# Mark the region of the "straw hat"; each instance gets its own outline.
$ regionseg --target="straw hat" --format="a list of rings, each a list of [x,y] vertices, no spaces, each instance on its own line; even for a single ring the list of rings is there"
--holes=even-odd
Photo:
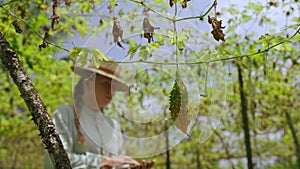
[[[128,92],[129,88],[127,84],[121,79],[119,75],[118,63],[114,62],[104,62],[99,65],[101,66],[97,68],[94,64],[91,64],[86,67],[73,66],[72,68],[75,73],[81,76],[86,77],[87,77],[93,74],[94,73],[101,75],[108,78],[112,79],[112,88],[117,91],[119,91]]]

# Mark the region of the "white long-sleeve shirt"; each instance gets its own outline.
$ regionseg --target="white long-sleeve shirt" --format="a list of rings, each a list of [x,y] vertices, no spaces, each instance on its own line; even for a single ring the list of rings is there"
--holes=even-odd
[[[95,112],[88,108],[83,105],[82,110],[79,114],[80,128],[81,132],[84,136],[85,140],[85,144],[82,145],[78,143],[77,136],[77,130],[75,124],[74,117],[76,114],[72,105],[62,105],[56,109],[53,115],[53,123],[55,124],[56,130],[59,135],[61,140],[70,160],[72,168],[77,169],[81,168],[84,169],[99,169],[101,162],[101,150],[104,155],[117,154],[123,154],[122,146],[123,142],[122,136],[119,124],[115,121],[104,115],[100,112]],[[49,157],[48,153],[46,153],[45,164],[45,169],[49,169],[53,168],[51,161]]]

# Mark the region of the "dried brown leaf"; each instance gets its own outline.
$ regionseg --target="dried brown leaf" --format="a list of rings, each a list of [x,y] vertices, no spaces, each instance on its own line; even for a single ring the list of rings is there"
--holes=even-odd
[[[122,40],[123,33],[123,29],[122,26],[121,26],[119,21],[116,19],[114,19],[113,26],[113,31],[112,31],[114,38],[114,42],[118,42],[119,36]]]
[[[170,7],[174,7],[173,6],[176,2],[180,2],[182,6],[182,8],[186,8],[187,6],[187,2],[192,1],[190,0],[179,0],[181,1],[177,0],[169,0],[169,3]]]
[[[225,35],[222,30],[212,30],[211,32],[215,40],[219,41],[220,40],[225,41],[224,37]]]
[[[148,39],[148,43],[152,43],[150,42],[153,41],[153,36],[155,28],[156,29],[160,29],[157,27],[153,27],[150,23],[149,19],[147,17],[145,18],[144,18],[143,22],[144,38]]]
[[[59,1],[55,0],[53,3],[52,8],[53,12],[51,18],[50,18],[52,21],[51,28],[54,29],[54,26],[57,24],[59,24],[59,17],[57,11],[57,9],[59,5]]]
[[[49,34],[47,30],[44,35],[42,44],[39,45],[39,50],[41,51],[42,48],[46,48],[48,45],[47,41],[49,37]]]
[[[71,4],[71,0],[64,0],[65,4],[68,6],[72,5]]]
[[[208,16],[208,23],[212,25],[213,30],[211,32],[215,40],[219,41],[220,40],[225,41],[224,36],[226,35],[224,34],[222,29],[226,28],[224,27],[226,26],[222,26],[222,20],[218,21],[220,20],[216,20],[218,19],[215,17],[210,18],[210,16]]]
[[[178,116],[175,122],[175,126],[182,131],[182,132],[187,133],[187,130],[190,123],[190,120],[187,114],[187,113],[181,111],[178,115]]]
[[[119,41],[119,37],[123,43],[124,41],[122,35],[123,37],[123,29],[119,21],[115,18],[114,17],[113,27],[113,31],[112,31],[114,38],[114,42],[119,46],[124,49],[124,48]]]
[[[19,25],[17,21],[16,20],[12,22],[13,27],[14,26],[16,33],[22,33],[22,30]]]
[[[181,2],[182,8],[186,8],[187,6],[187,2],[191,1],[189,0],[184,0]]]
[[[169,0],[169,4],[171,8],[174,4],[175,3],[174,0]]]

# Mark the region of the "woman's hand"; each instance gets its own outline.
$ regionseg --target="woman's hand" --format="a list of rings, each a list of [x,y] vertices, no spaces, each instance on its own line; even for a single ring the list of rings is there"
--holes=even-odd
[[[147,160],[142,160],[142,163],[141,161],[140,166],[137,166],[136,169],[149,169],[153,167],[154,163],[154,161],[152,160],[149,162],[145,161]]]
[[[110,168],[123,165],[125,164],[129,164],[136,167],[138,167],[141,165],[136,161],[132,159],[132,158],[128,156],[119,155],[116,155],[112,156],[102,156],[102,160],[101,162],[100,169],[103,168]]]
[[[128,156],[118,155],[114,155],[116,156],[102,156],[102,161],[100,167],[100,169],[112,169],[110,168],[121,166],[125,164],[129,164],[133,169],[149,169],[153,167],[154,163],[154,161],[147,162],[146,160],[142,160],[142,161],[143,162],[139,163],[130,157]]]

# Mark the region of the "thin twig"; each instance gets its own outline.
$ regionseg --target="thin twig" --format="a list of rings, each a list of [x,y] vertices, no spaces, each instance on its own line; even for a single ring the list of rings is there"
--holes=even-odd
[[[132,0],[128,0],[130,1],[141,5],[144,6],[144,7],[149,9],[153,12],[157,14],[163,18],[164,18],[170,21],[173,21],[173,19],[166,16],[155,10],[148,5],[143,2],[144,1]]]
[[[156,62],[143,60],[139,60],[123,62],[118,62],[121,63],[144,63],[155,64],[172,65],[177,65],[177,64],[181,65],[185,65],[202,64],[206,64],[215,62],[232,60],[237,59],[241,59],[245,57],[250,57],[263,53],[267,52],[275,47],[287,42],[292,39],[299,33],[300,33],[300,26],[295,33],[290,37],[285,39],[280,42],[269,47],[263,50],[260,50],[256,52],[250,54],[246,54],[238,56],[228,57],[216,59],[211,60],[207,61],[203,61],[187,62],[177,62],[179,63],[173,62],[165,62],[167,61]]]
[[[176,19],[173,21],[178,22],[183,20],[198,19],[202,19],[207,15],[208,15],[209,12],[216,6],[217,0],[215,0],[213,4],[211,6],[204,14],[197,16],[186,17],[182,18]]]
[[[174,33],[175,41],[176,45],[176,49],[174,50],[176,50],[175,54],[176,60],[176,65],[177,71],[179,69],[178,64],[178,39],[177,34],[176,23],[177,22],[173,21]],[[175,19],[177,14],[177,3],[175,3],[175,6],[173,19]]]
[[[217,0],[215,0],[211,6],[204,14],[197,16],[188,17],[176,19],[176,17],[170,18],[166,16],[155,10],[148,5],[146,4],[142,1],[134,0],[130,0],[130,1],[141,5],[149,9],[153,12],[166,19],[173,22],[176,22],[184,20],[197,19],[201,19],[205,17],[213,8],[214,7],[216,6],[217,2]]]
[[[29,27],[39,38],[43,40],[43,36],[34,29],[32,25],[31,25],[23,19],[18,17],[7,9],[2,5],[0,3],[0,7],[1,7],[10,15],[18,20],[22,21],[24,23],[28,26],[29,26]],[[48,41],[46,41],[47,43],[57,48],[68,52],[69,50],[60,46],[57,45],[52,42]]]
[[[18,1],[16,0],[12,0],[8,2],[3,4],[0,4],[0,7],[7,6],[5,5],[10,5],[12,3]]]

